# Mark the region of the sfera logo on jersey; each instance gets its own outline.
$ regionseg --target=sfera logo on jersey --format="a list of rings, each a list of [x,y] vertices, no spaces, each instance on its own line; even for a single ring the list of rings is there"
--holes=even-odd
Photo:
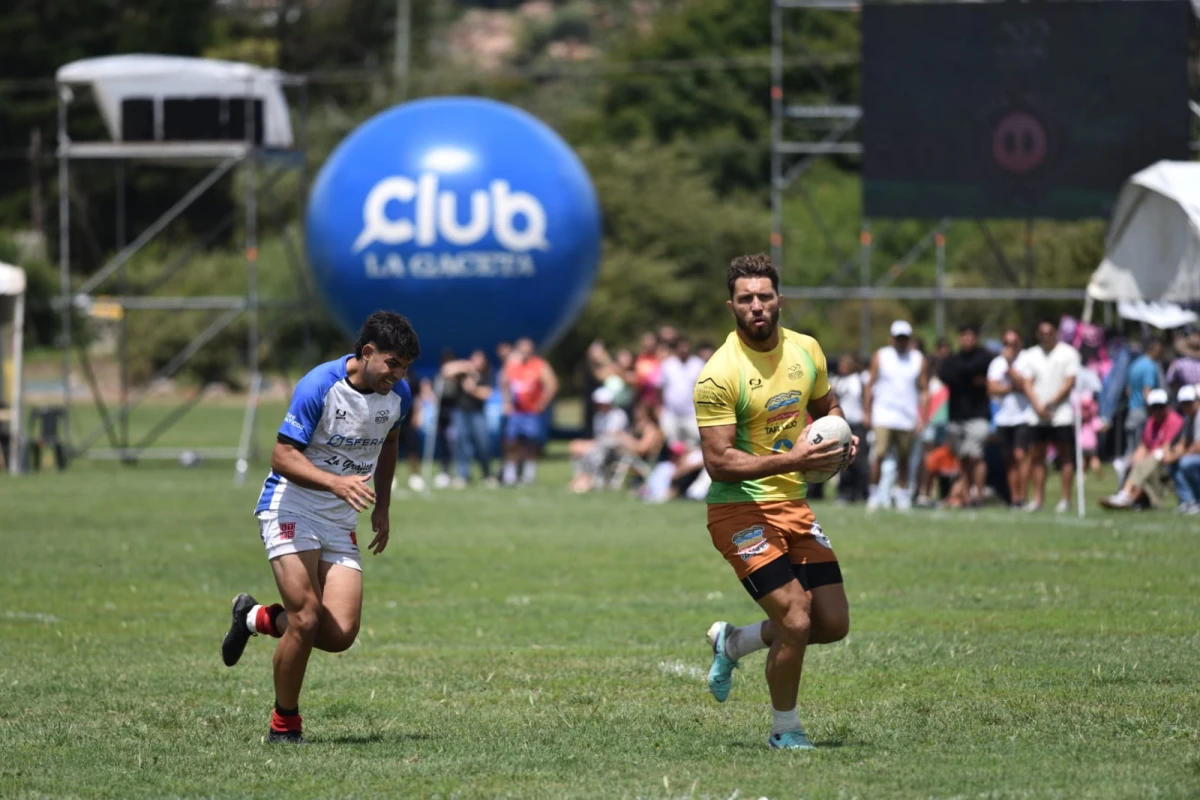
[[[363,227],[352,248],[356,255],[375,243],[394,246],[411,245],[422,249],[405,257],[394,250],[383,254],[368,251],[364,257],[365,274],[371,278],[407,277],[424,278],[455,277],[530,277],[536,272],[531,252],[551,249],[546,236],[548,219],[543,204],[531,193],[515,190],[507,180],[492,179],[485,189],[473,190],[465,200],[458,192],[441,188],[437,172],[422,172],[415,180],[403,175],[387,177],[374,185],[363,203]],[[460,251],[481,241],[490,234],[501,249],[497,251]]]
[[[332,447],[361,448],[377,447],[383,444],[384,438],[362,438],[350,437],[339,435],[332,435],[326,443],[326,444]]]

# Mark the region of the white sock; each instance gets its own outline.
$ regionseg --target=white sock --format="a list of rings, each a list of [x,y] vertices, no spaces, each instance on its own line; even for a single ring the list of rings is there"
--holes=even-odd
[[[507,485],[511,485],[517,482],[517,466],[515,461],[505,461],[503,469],[502,481]]]
[[[767,644],[762,641],[762,631],[765,621],[761,621],[750,625],[734,628],[725,639],[725,649],[726,655],[736,661],[751,653],[766,648]]]
[[[797,713],[797,708],[793,707],[793,709],[786,711],[781,711],[773,709],[774,720],[772,730],[772,734],[780,734],[801,728]]]
[[[532,484],[536,478],[537,466],[537,462],[533,460],[528,460],[524,462],[522,472],[522,482],[528,484]]]
[[[249,611],[246,618],[246,628],[253,634],[265,633],[256,631],[255,622],[258,612],[263,606],[261,605],[254,605]]]

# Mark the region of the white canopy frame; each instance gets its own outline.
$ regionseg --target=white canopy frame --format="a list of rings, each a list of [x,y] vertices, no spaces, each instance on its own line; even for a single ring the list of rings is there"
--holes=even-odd
[[[0,261],[0,331],[11,325],[11,362],[12,368],[11,383],[5,386],[0,393],[9,404],[8,408],[0,409],[0,422],[7,422],[10,436],[8,453],[3,453],[8,472],[15,475],[22,471],[23,450],[22,443],[23,438],[22,429],[24,384],[23,375],[23,340],[26,275],[21,268]],[[4,374],[5,370],[0,369],[0,378],[8,378]]]

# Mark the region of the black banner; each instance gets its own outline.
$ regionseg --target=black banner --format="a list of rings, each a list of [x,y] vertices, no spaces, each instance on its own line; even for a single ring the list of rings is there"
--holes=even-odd
[[[871,217],[1037,217],[1066,219],[1108,216],[1120,187],[1130,175],[1161,159],[1188,160],[1188,0],[1142,0],[1132,1],[947,4],[863,5],[863,189],[864,215]]]

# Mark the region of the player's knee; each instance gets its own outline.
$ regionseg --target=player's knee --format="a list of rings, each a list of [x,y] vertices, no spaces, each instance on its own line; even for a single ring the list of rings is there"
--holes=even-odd
[[[355,622],[347,626],[330,626],[328,640],[321,649],[333,653],[342,652],[350,648],[356,640],[359,630],[359,624]]]
[[[850,627],[850,619],[848,609],[846,612],[833,615],[825,620],[825,629],[827,642],[834,642],[842,640],[848,635]]]
[[[777,635],[781,636],[788,644],[803,645],[807,643],[811,632],[811,619],[807,609],[799,606],[793,606],[786,613],[778,626]]]
[[[289,612],[288,619],[288,628],[296,633],[305,643],[312,644],[316,637],[320,621],[319,606],[314,603],[311,607],[305,606],[293,612]]]

